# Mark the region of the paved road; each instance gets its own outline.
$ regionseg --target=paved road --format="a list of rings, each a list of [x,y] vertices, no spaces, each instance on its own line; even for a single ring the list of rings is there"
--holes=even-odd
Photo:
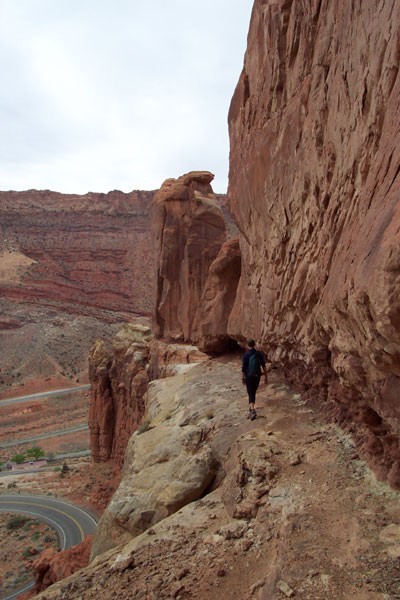
[[[5,448],[14,446],[26,443],[29,443],[48,438],[65,435],[89,429],[88,424],[82,424],[73,427],[55,431],[49,432],[42,434],[33,436],[26,438],[20,438],[10,441],[0,443],[0,448]]]
[[[64,388],[45,392],[37,393],[19,397],[9,398],[11,399],[0,400],[0,407],[5,406],[16,403],[29,401],[30,400],[37,400],[42,398],[47,397],[58,395],[66,395],[86,390],[90,388],[89,384],[84,385],[71,388]]]
[[[95,532],[97,525],[96,519],[88,512],[81,508],[67,502],[48,497],[36,496],[14,495],[0,495],[0,512],[14,512],[19,513],[33,517],[48,524],[56,531],[59,538],[60,548],[63,550],[79,543],[83,541],[86,535],[90,534]],[[21,589],[6,597],[5,600],[11,600],[34,585],[31,581]]]

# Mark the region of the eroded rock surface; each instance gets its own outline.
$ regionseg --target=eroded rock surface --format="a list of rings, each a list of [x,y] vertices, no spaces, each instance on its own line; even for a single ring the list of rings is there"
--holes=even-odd
[[[136,191],[127,194],[117,191],[102,194],[70,195],[49,191],[30,190],[25,192],[0,192],[0,286],[1,296],[12,300],[32,300],[37,304],[69,307],[72,311],[90,312],[97,308],[149,315],[153,305],[153,292],[149,275],[154,269],[150,231],[151,227],[150,212],[154,192]],[[145,263],[149,271],[142,269]]]
[[[55,549],[47,550],[41,554],[39,558],[33,561],[32,568],[35,578],[35,591],[39,592],[45,589],[54,583],[69,576],[82,568],[87,566],[89,562],[92,536],[86,536],[85,540],[80,544],[72,547],[67,550],[60,552]]]
[[[97,341],[92,347],[89,358],[89,374],[91,385],[89,416],[90,442],[91,451],[94,461],[102,461],[111,459],[121,467],[123,462],[126,446],[131,435],[137,427],[144,413],[144,395],[147,389],[148,382],[149,342],[151,338],[151,330],[147,325],[139,323],[132,323],[124,326],[118,334],[113,339],[112,348],[108,348],[104,341]]]
[[[239,240],[235,238],[227,241],[222,246],[217,257],[210,266],[202,297],[198,308],[194,325],[194,336],[200,349],[206,352],[225,352],[231,345],[233,340],[228,336],[228,323],[235,300],[241,271],[241,258]]]
[[[400,92],[398,30],[400,4],[394,0],[378,3],[255,0],[244,67],[231,104],[229,118],[231,146],[229,196],[230,205],[241,232],[242,277],[227,331],[239,340],[251,335],[259,340],[272,357],[286,364],[289,376],[309,390],[309,396],[321,402],[328,398],[336,401],[336,417],[349,424],[380,477],[387,477],[391,484],[400,488],[400,415],[396,399],[400,391],[400,231],[399,176]]]
[[[398,595],[399,497],[385,485],[374,482],[349,437],[324,420],[323,414],[307,406],[276,371],[271,373],[269,386],[260,388],[258,394],[258,420],[246,420],[246,392],[240,381],[240,360],[227,357],[197,365],[179,376],[150,383],[152,398],[146,418],[149,428],[134,435],[129,445],[121,487],[105,515],[98,534],[107,540],[105,525],[116,533],[111,545],[119,545],[97,556],[88,567],[43,592],[38,598],[54,599],[143,598],[175,598],[249,600],[277,599],[290,594],[297,598],[319,600],[384,600]],[[210,452],[218,462],[215,482],[194,500],[173,513],[172,498],[183,500],[182,490],[209,465]],[[168,515],[158,521],[154,518],[157,510]],[[138,528],[144,532],[133,537]],[[152,495],[150,479],[155,487]]]
[[[208,361],[209,357],[194,346],[182,344],[168,344],[160,340],[154,340],[150,328],[144,318],[123,326],[109,345],[103,340],[97,340],[92,346],[89,357],[89,376],[91,387],[89,413],[90,445],[92,458],[95,462],[110,461],[120,469],[123,463],[125,453],[130,437],[141,422],[146,409],[148,384],[153,379],[168,377],[185,372],[197,363]]]
[[[154,227],[157,277],[156,292],[156,302],[154,316],[154,332],[157,337],[165,337],[172,340],[191,341],[195,339],[193,326],[199,304],[205,285],[210,265],[217,256],[222,244],[226,239],[226,228],[222,212],[210,184],[214,176],[210,172],[192,172],[175,179],[167,179],[155,196]]]

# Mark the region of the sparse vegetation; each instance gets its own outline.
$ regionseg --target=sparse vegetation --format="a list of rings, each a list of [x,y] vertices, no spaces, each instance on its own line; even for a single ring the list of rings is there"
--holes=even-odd
[[[20,464],[24,462],[26,459],[26,455],[22,453],[17,453],[19,454],[16,454],[11,457],[11,461],[17,463],[15,464]]]
[[[150,422],[147,420],[145,420],[139,427],[137,431],[139,435],[149,430],[150,428]]]
[[[45,451],[44,453],[43,449],[38,446],[33,446],[35,447],[30,448],[26,451],[26,455],[29,457],[34,458],[35,460],[39,460],[38,459],[45,456]]]
[[[12,530],[10,531],[16,530],[22,527],[28,522],[31,520],[27,517],[22,515],[12,515],[7,522],[6,526],[7,530]]]

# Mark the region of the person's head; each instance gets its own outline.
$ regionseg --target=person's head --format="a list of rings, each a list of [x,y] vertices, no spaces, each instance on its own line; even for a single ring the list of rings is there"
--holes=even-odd
[[[255,348],[256,344],[255,340],[253,339],[249,339],[247,342],[247,344],[250,349]]]

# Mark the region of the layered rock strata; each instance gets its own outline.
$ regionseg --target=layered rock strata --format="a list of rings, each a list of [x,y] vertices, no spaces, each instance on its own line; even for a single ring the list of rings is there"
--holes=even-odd
[[[156,300],[153,322],[155,335],[177,341],[193,341],[195,337],[193,326],[210,267],[226,238],[226,229],[223,215],[210,185],[214,175],[208,172],[192,172],[175,179],[167,179],[155,196],[154,219],[155,252],[157,273]]]
[[[154,192],[136,191],[126,194],[117,190],[106,194],[67,195],[49,191],[30,190],[25,192],[0,192],[0,293],[2,297],[14,300],[26,300],[44,305],[64,306],[75,312],[93,313],[96,308],[140,314],[150,314],[153,304],[153,292],[149,273],[153,273],[153,261],[150,212]]]
[[[397,400],[400,392],[400,178],[400,95],[398,25],[400,21],[400,4],[394,0],[383,3],[255,0],[244,67],[230,107],[229,123],[231,147],[230,162],[229,203],[241,233],[242,275],[228,329],[229,335],[241,339],[252,334],[274,358],[288,365],[291,376],[304,383],[311,396],[338,401],[336,415],[351,424],[364,451],[368,453],[378,474],[400,487],[400,414]]]

